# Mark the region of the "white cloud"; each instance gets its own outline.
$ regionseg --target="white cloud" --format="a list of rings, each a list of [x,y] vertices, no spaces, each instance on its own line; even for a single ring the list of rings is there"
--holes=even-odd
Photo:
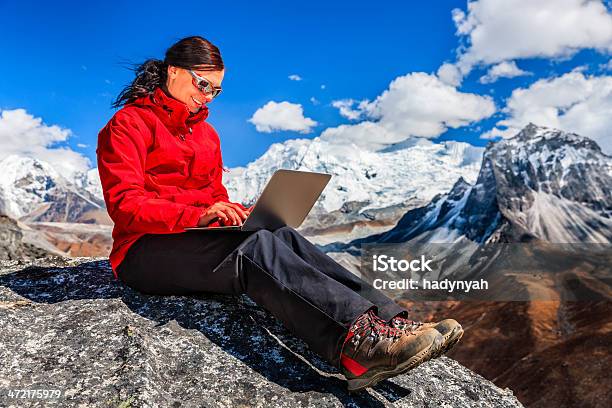
[[[376,148],[401,141],[413,136],[434,138],[445,132],[449,128],[456,128],[470,124],[490,116],[495,112],[495,105],[491,97],[460,92],[453,86],[446,84],[434,75],[421,72],[415,72],[397,78],[390,83],[389,88],[373,101],[361,101],[355,111],[369,119],[354,125],[344,125],[334,128],[326,129],[320,137],[330,140],[336,139]]]
[[[302,77],[296,74],[291,74],[293,75],[289,75],[288,78],[293,81],[301,81],[302,79]]]
[[[576,67],[572,69],[572,71],[579,72],[584,72],[588,71],[589,67],[589,65],[588,64],[584,64]]]
[[[532,73],[523,70],[518,67],[514,61],[509,62],[505,61],[491,67],[486,74],[480,78],[480,83],[487,84],[495,82],[500,78],[510,78],[527,75],[532,75]]]
[[[465,44],[459,48],[459,58],[457,65],[464,76],[476,65],[488,65],[522,58],[543,57],[548,58],[569,57],[581,49],[589,48],[605,52],[612,52],[612,16],[605,5],[599,0],[586,1],[582,0],[477,0],[468,2],[467,14],[459,9],[453,10],[452,16],[457,28],[457,33]]]
[[[344,99],[332,101],[332,106],[338,109],[340,114],[344,117],[350,120],[356,120],[360,118],[364,112],[363,109],[367,105],[368,101],[366,100],[362,101],[358,104],[357,109],[353,109],[353,105],[358,102],[352,99],[351,99]]]
[[[457,66],[453,64],[449,63],[444,63],[438,68],[437,75],[441,81],[447,84],[455,87],[460,85],[462,81],[462,75]]]
[[[326,85],[325,84],[321,84],[323,85],[320,85],[320,89],[325,90],[326,89]]]
[[[13,110],[2,110],[0,117],[0,160],[11,154],[17,154],[39,159],[48,162],[59,172],[68,178],[78,171],[86,171],[91,168],[90,160],[82,155],[66,147],[50,147],[54,144],[66,141],[72,135],[70,130],[54,125],[49,126],[43,123],[41,118],[37,118],[28,113],[23,108]]]
[[[460,92],[454,87],[442,82],[434,75],[418,72],[396,78],[384,92],[372,102],[363,107],[370,117],[380,119],[380,124],[391,131],[408,136],[437,137],[449,128],[457,128],[485,118],[491,116],[495,111],[495,106],[493,101],[490,97]]]
[[[507,116],[497,123],[497,127],[484,134],[483,138],[499,137],[510,137],[514,135],[529,122],[544,126],[556,128],[576,133],[594,139],[608,154],[612,153],[612,135],[609,131],[612,127],[612,76],[586,76],[581,72],[576,70],[562,76],[548,79],[541,79],[527,88],[520,88],[513,91],[503,111]]]
[[[606,63],[600,64],[599,67],[600,70],[608,71],[612,71],[612,59]]]
[[[504,129],[502,129],[495,127],[483,133],[480,137],[482,139],[487,139],[506,138],[510,138],[516,135],[520,129],[512,127]],[[526,126],[529,122],[525,123]]]
[[[363,121],[359,123],[348,125],[342,125],[325,129],[321,134],[320,139],[339,144],[354,144],[363,148],[373,150],[377,150],[384,147],[389,144],[398,142],[407,138],[409,136],[400,136],[387,130],[377,122],[367,121]]]
[[[310,102],[314,105],[317,105],[321,103],[319,102],[314,96],[310,98]]]
[[[294,131],[302,133],[310,133],[313,127],[318,123],[309,118],[304,117],[302,105],[292,103],[285,101],[280,102],[270,101],[262,107],[258,109],[248,121],[252,123],[256,126],[257,131],[261,132],[270,133],[274,131]]]
[[[77,147],[81,148],[85,148],[89,146],[89,145],[81,143],[77,143]]]

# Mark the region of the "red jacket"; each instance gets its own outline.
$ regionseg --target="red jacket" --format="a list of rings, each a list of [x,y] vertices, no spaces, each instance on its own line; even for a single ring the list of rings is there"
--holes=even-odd
[[[117,278],[117,268],[131,245],[144,234],[164,234],[185,232],[184,227],[195,226],[206,208],[218,201],[229,202],[228,194],[222,183],[223,165],[218,134],[205,120],[208,116],[208,107],[204,106],[195,114],[191,114],[185,104],[167,95],[160,87],[153,94],[139,99],[117,111],[98,135],[97,158],[100,178],[107,210],[114,223],[112,235],[113,244],[109,259],[115,278]]]

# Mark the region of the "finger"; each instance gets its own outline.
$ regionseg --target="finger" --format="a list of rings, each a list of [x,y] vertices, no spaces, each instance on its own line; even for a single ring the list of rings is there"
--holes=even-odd
[[[252,206],[248,207],[243,207],[246,214],[250,214],[254,206],[253,204]]]
[[[236,211],[232,208],[231,207],[228,211],[232,219],[233,225],[240,225],[242,220],[241,219],[241,218],[237,211]]]
[[[216,213],[219,219],[225,222],[227,221],[227,217],[223,211],[219,210],[217,210]]]
[[[245,210],[242,210],[240,213],[240,214],[242,218],[242,220],[247,220],[245,219],[249,216],[249,212]]]
[[[249,215],[238,205],[233,203],[224,203],[227,204],[227,207],[233,209],[236,214],[239,223]]]
[[[224,206],[221,211],[223,212],[226,217],[226,222],[227,220],[228,225],[235,225],[236,217],[236,216],[233,212],[232,208],[228,206]]]
[[[247,219],[245,218],[249,215],[248,214],[240,205],[233,203],[228,203],[237,213],[241,218],[242,219]]]

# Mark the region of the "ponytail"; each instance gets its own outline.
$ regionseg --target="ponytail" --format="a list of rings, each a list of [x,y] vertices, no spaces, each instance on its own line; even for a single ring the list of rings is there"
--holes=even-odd
[[[137,77],[127,86],[122,90],[111,106],[114,108],[118,108],[139,98],[151,94],[156,88],[165,85],[167,74],[167,66],[164,61],[156,59],[149,59],[143,63],[132,68]]]

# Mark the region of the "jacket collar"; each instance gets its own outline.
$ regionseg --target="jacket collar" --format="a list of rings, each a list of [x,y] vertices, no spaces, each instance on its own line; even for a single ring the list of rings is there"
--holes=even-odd
[[[205,104],[197,113],[191,113],[186,104],[168,95],[161,87],[157,87],[153,93],[135,100],[133,103],[137,105],[149,106],[164,124],[166,127],[177,130],[186,130],[196,123],[205,120],[208,116],[208,108]]]

